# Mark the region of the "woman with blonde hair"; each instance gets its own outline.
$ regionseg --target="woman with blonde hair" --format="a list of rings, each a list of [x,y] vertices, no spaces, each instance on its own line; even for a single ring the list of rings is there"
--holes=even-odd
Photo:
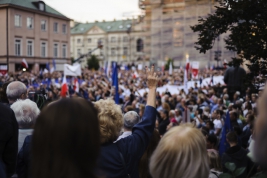
[[[110,99],[106,100],[102,100],[95,102],[95,106],[98,111],[98,118],[100,126],[100,140],[101,144],[100,157],[98,158],[98,162],[96,172],[99,177],[115,178],[122,177],[128,177],[137,178],[139,177],[138,166],[139,162],[147,147],[150,139],[153,133],[155,127],[156,113],[156,89],[158,82],[158,78],[154,70],[154,65],[150,70],[146,67],[147,79],[147,83],[149,90],[147,101],[147,105],[145,108],[143,116],[142,121],[135,125],[132,130],[132,135],[125,137],[114,143],[114,142],[118,137],[120,132],[123,125],[123,119],[122,112],[120,106],[115,104],[113,100]]]
[[[201,132],[201,131],[195,128],[190,124],[183,124],[183,125],[175,127],[171,129],[164,135],[155,151],[154,152],[151,158],[149,167],[151,174],[153,178],[208,178],[209,172],[209,167],[207,154],[206,147],[206,143],[205,138]]]
[[[209,178],[218,178],[219,176],[222,172],[222,167],[219,155],[217,151],[213,149],[208,149],[210,150],[207,150],[208,155],[208,159],[210,168],[210,171]]]

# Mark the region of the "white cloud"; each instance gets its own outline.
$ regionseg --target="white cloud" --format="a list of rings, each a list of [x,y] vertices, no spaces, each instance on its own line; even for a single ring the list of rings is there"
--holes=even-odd
[[[131,18],[133,14],[137,15],[140,10],[138,7],[138,0],[74,0],[44,0],[46,3],[63,14],[72,19],[77,21],[84,22],[88,21],[91,22],[98,20],[98,21],[107,20]]]

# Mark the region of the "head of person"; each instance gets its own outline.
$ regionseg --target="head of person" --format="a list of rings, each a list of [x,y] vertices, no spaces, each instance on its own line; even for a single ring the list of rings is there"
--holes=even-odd
[[[229,132],[226,136],[226,138],[227,142],[230,144],[231,147],[231,145],[235,146],[238,142],[238,137],[235,131],[233,131]]]
[[[68,178],[75,177],[94,177],[94,171],[100,147],[100,139],[99,122],[97,116],[97,112],[92,103],[80,98],[73,98],[71,99],[62,99],[50,104],[42,110],[36,121],[32,138],[32,162],[31,166],[32,177],[46,178],[49,177],[64,177]]]
[[[25,84],[19,81],[13,81],[15,82],[11,82],[7,87],[6,92],[9,103],[12,104],[18,100],[18,99],[22,99],[22,100],[27,98],[27,88]]]
[[[249,113],[250,114],[247,114],[245,119],[247,124],[252,124],[254,122],[255,118],[253,114]]]
[[[94,105],[98,112],[98,117],[100,129],[100,140],[101,144],[112,142],[114,142],[118,137],[123,126],[123,117],[122,112],[120,106],[115,104],[114,100],[110,99],[106,99],[108,100],[100,100],[94,103]]]
[[[237,121],[238,117],[238,113],[235,111],[231,111],[230,114],[230,119],[233,123],[233,121]]]
[[[123,117],[124,124],[123,125],[124,129],[128,131],[131,131],[134,126],[138,123],[141,121],[139,120],[141,120],[139,115],[134,111],[130,111],[126,113]]]
[[[164,110],[160,110],[160,115],[163,120],[168,119],[168,111],[163,109]]]
[[[190,125],[185,124],[185,125],[178,126],[171,129],[165,134],[159,143],[151,158],[150,164],[149,166],[151,174],[153,178],[158,178],[189,177],[208,177],[209,173],[209,167],[207,154],[206,147],[206,141],[200,130]]]
[[[7,86],[12,82],[7,82],[3,84],[0,90],[0,101],[3,103],[9,103],[6,92],[7,88]]]
[[[19,100],[15,102],[15,103],[11,105],[11,109],[14,111],[16,119],[18,123],[20,129],[28,129],[33,128],[34,125],[37,117],[39,115],[40,111],[36,103],[28,99],[24,100]]]
[[[214,123],[213,122],[209,120],[208,122],[207,120],[206,126],[209,130],[213,130],[214,128]]]
[[[220,110],[215,110],[212,114],[212,119],[219,119],[220,117]]]
[[[217,139],[216,135],[212,134],[208,134],[210,135],[207,135],[206,142],[207,140],[206,144],[207,142],[207,149],[215,149],[217,144]]]
[[[219,155],[217,151],[215,150],[208,150],[208,160],[210,168],[211,169],[213,169],[217,171],[222,171],[222,167]]]

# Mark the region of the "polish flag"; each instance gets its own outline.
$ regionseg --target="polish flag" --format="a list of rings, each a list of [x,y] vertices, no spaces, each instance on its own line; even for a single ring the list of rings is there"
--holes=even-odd
[[[187,75],[190,68],[190,65],[189,58],[187,58],[186,61],[186,67]]]
[[[133,75],[134,80],[135,79],[139,77],[139,74],[135,71]]]
[[[63,80],[61,87],[61,95],[60,93],[61,97],[65,98],[67,96],[68,88],[65,74]]]
[[[74,80],[74,91],[77,93],[79,93],[79,86],[78,79],[76,77]]]
[[[23,58],[21,64],[23,67],[27,69],[28,68],[28,64],[26,60],[24,59],[26,58]]]

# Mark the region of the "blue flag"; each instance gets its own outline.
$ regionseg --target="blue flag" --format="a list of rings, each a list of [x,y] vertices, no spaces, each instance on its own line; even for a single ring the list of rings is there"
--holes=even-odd
[[[226,136],[228,132],[229,133],[231,131],[233,131],[230,120],[230,117],[229,110],[226,115],[226,117],[224,125],[222,132],[222,136],[220,140],[219,149],[219,155],[222,156],[229,147],[229,145],[226,140]]]
[[[117,66],[117,62],[112,62],[112,70],[113,68],[112,73],[112,86],[115,86],[115,103],[118,104],[119,104],[119,100],[118,85],[118,73]]]

